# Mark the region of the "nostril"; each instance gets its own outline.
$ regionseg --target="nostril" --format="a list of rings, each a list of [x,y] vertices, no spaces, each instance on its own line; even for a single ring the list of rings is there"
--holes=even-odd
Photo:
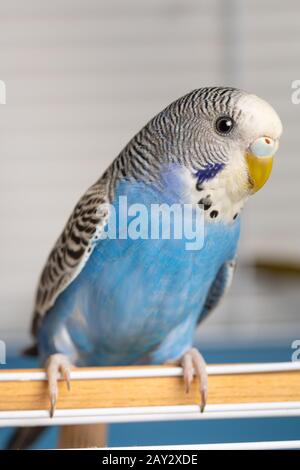
[[[266,144],[270,145],[271,144],[271,140],[269,138],[265,138],[265,140]]]

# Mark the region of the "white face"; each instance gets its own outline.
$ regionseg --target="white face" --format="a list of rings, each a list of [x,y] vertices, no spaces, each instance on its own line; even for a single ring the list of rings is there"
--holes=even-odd
[[[241,113],[236,131],[237,133],[237,139],[241,145],[241,151],[249,151],[253,145],[254,146],[257,140],[267,138],[266,146],[275,144],[274,150],[277,150],[280,137],[282,133],[282,124],[278,115],[272,107],[265,101],[255,95],[248,94],[241,97],[236,106],[240,111]],[[259,152],[259,145],[256,150]]]
[[[227,185],[228,191],[234,199],[240,198],[254,193],[263,187],[270,175],[273,163],[273,158],[279,146],[279,140],[282,133],[282,125],[279,117],[275,111],[268,103],[256,96],[243,93],[230,111],[232,115],[228,115],[218,116],[215,122],[215,130],[221,140],[220,144],[226,147],[226,151],[228,160],[226,164],[227,180]]]
[[[282,132],[282,125],[279,117],[273,108],[266,102],[255,95],[243,94],[236,103],[231,116],[225,114],[216,116],[214,120],[214,135],[226,151],[228,159],[223,170],[214,178],[203,184],[200,200],[212,204],[205,214],[209,220],[214,215],[213,222],[221,221],[229,223],[236,220],[242,209],[245,202],[249,196],[260,189],[266,182],[272,170],[273,157],[277,150]],[[194,189],[192,193],[194,201],[199,195]]]

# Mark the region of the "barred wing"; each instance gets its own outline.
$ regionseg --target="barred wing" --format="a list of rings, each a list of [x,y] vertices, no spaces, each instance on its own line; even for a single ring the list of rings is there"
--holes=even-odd
[[[77,276],[81,271],[89,258],[93,249],[94,243],[99,237],[109,217],[109,208],[108,204],[112,198],[109,195],[109,179],[105,174],[98,182],[91,186],[79,201],[75,208],[49,256],[40,278],[36,296],[35,311],[32,326],[32,331],[35,335],[42,319],[54,304],[57,298]]]

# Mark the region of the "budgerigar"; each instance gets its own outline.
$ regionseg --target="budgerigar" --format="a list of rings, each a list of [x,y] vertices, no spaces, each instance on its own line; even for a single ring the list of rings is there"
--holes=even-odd
[[[160,364],[173,361],[182,364],[185,386],[188,391],[194,372],[199,379],[201,394],[201,409],[205,405],[207,394],[207,379],[204,360],[199,352],[193,348],[193,338],[197,326],[219,302],[230,283],[234,269],[240,229],[240,215],[246,200],[264,185],[271,173],[273,157],[277,149],[282,130],[280,118],[269,104],[256,96],[234,88],[222,87],[209,87],[195,90],[172,103],[155,117],[133,138],[105,172],[87,191],[79,201],[49,256],[38,285],[33,326],[39,355],[47,370],[52,416],[54,412],[57,398],[57,379],[60,372],[69,383],[71,365],[102,366],[143,364]],[[186,250],[186,239],[160,239],[120,237],[102,237],[111,216],[111,207],[118,208],[121,195],[126,196],[128,206],[138,203],[148,208],[154,203],[200,205],[204,214],[204,241],[201,249]]]

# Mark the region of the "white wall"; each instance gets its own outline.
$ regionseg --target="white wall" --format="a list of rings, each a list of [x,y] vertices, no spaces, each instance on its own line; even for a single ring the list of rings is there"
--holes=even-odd
[[[240,1],[156,0],[149,2],[138,0],[25,0],[0,0],[0,79],[7,83],[7,105],[0,105],[0,257],[0,337],[8,339],[10,344],[16,340],[25,340],[31,314],[33,295],[38,275],[48,253],[76,201],[85,189],[92,183],[132,136],[147,120],[172,100],[192,89],[206,85],[233,84],[250,90],[268,99],[278,110],[284,122],[285,134],[272,181],[247,210],[242,243],[242,257],[247,258],[259,253],[300,258],[299,243],[299,195],[298,120],[300,107],[291,104],[291,81],[299,77],[300,32],[299,27],[300,4],[295,0],[285,2],[252,0]],[[230,324],[232,304],[228,303],[226,321]]]

